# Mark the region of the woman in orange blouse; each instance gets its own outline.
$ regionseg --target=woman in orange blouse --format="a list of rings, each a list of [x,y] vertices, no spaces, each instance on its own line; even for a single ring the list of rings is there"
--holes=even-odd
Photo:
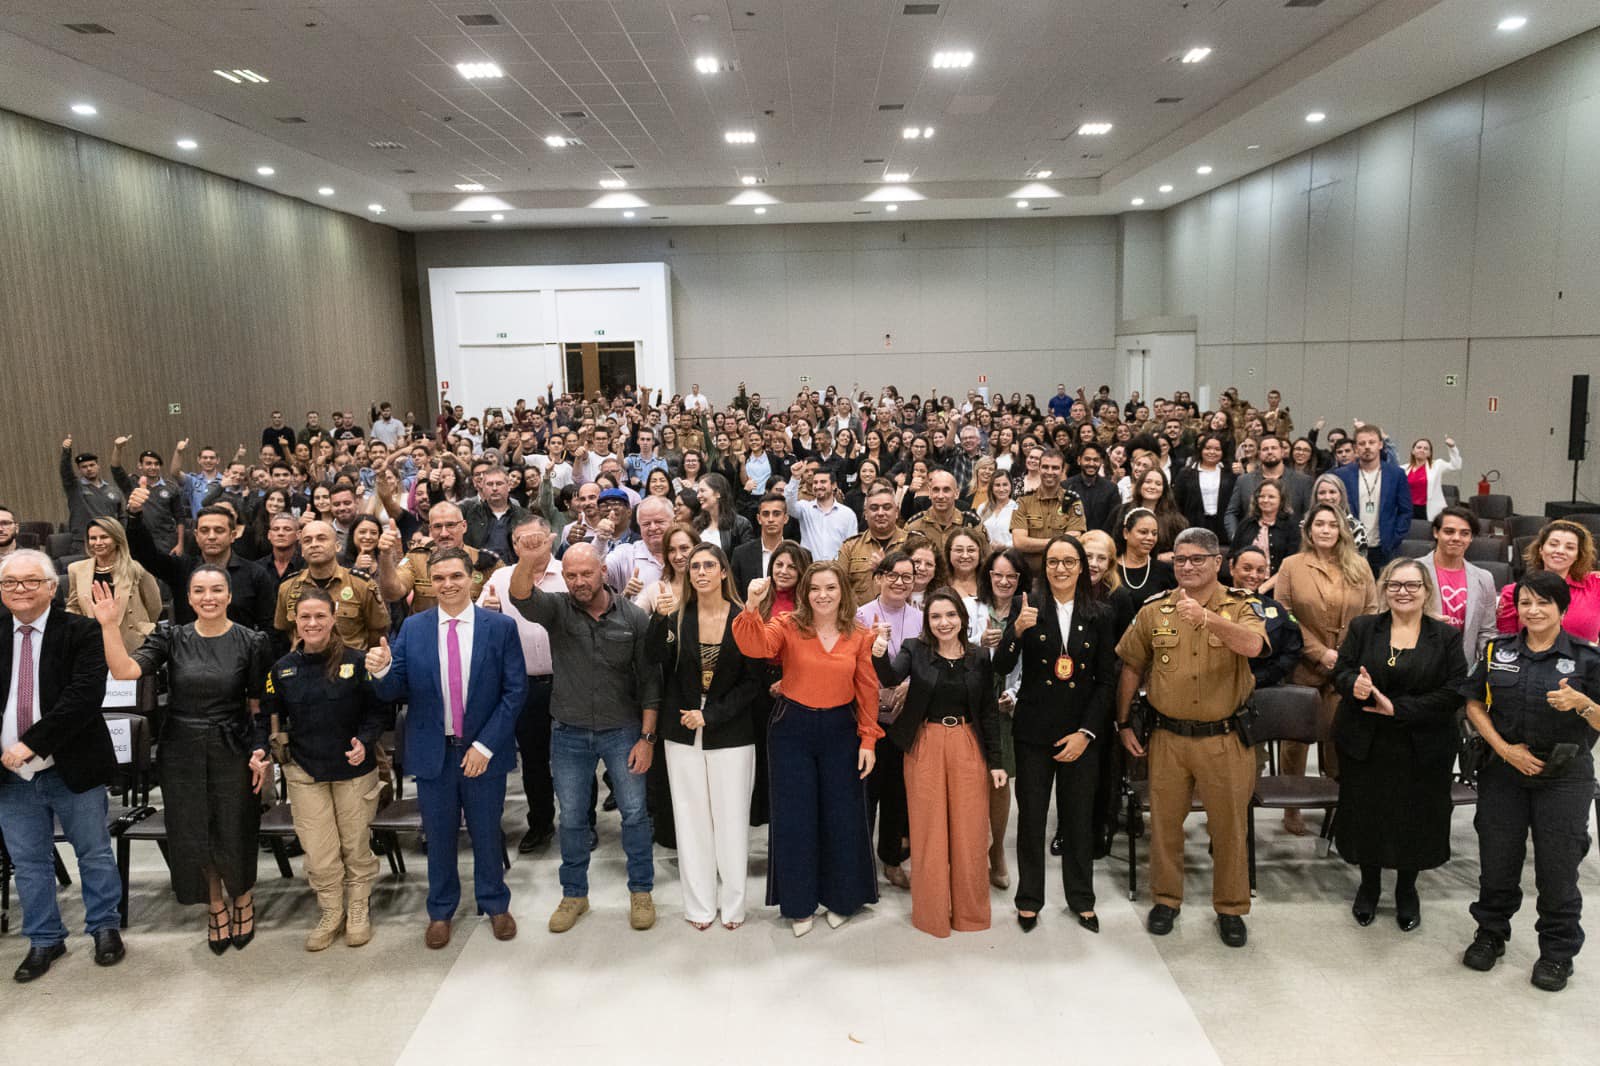
[[[781,688],[773,709],[768,738],[771,800],[767,904],[777,904],[798,937],[810,932],[819,903],[826,908],[828,924],[836,929],[863,905],[877,900],[876,879],[862,782],[873,769],[876,740],[884,734],[877,721],[878,681],[871,659],[873,632],[854,623],[855,606],[845,570],[835,561],[811,564],[801,577],[794,611],[765,620],[762,609],[772,592],[770,578],[751,581],[746,608],[733,621],[733,632],[740,650],[747,656],[778,659],[782,667]]]

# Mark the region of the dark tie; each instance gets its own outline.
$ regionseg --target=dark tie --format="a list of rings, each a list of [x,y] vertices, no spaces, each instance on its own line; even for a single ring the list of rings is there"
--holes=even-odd
[[[19,738],[33,726],[35,720],[34,663],[32,639],[35,629],[32,625],[22,625],[18,628],[22,635],[21,658],[18,667],[17,691],[18,695],[17,716],[17,731]]]

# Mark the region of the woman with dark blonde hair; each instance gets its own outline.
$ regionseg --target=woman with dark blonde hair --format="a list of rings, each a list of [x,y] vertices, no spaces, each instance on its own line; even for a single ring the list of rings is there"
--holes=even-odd
[[[736,640],[746,656],[779,659],[782,676],[769,730],[771,829],[767,903],[777,904],[798,938],[811,930],[819,903],[827,909],[828,925],[837,929],[864,904],[877,901],[876,876],[861,782],[874,768],[876,740],[884,734],[878,723],[878,679],[871,662],[873,634],[854,623],[855,604],[847,574],[840,562],[830,560],[811,564],[800,578],[794,612],[768,619],[762,615],[772,590],[770,578],[751,581],[747,606],[732,622]]]
[[[70,613],[95,618],[92,589],[102,586],[114,595],[120,611],[118,626],[126,651],[132,654],[155,628],[162,610],[159,587],[156,579],[131,557],[125,530],[116,518],[100,517],[89,521],[85,535],[85,545],[89,557],[67,565],[67,609]]]

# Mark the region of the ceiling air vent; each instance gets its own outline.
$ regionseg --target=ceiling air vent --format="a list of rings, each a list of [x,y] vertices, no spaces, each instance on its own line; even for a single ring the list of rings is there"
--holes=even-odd
[[[905,105],[902,103],[894,104],[879,104],[877,110],[881,112],[895,112],[902,111]]]
[[[1174,96],[1165,96],[1159,97],[1154,101],[1158,104],[1174,104],[1182,102],[1183,98]]]
[[[87,23],[75,23],[63,24],[65,28],[79,34],[88,35],[112,35],[114,31],[98,23],[89,22]]]
[[[368,147],[377,150],[404,150],[406,146],[398,142],[383,140],[368,142]]]
[[[650,216],[650,220],[669,220],[669,216]]]
[[[463,26],[472,27],[500,26],[500,20],[493,14],[462,14],[457,16],[458,20]]]
[[[1287,0],[1284,6],[1290,8],[1312,8],[1320,6],[1325,0]]]
[[[417,173],[416,169],[395,169],[394,173],[402,175],[408,175]]]
[[[607,165],[613,170],[632,170],[636,169],[636,165],[631,163],[613,163]]]
[[[579,110],[563,111],[558,113],[559,118],[570,120],[582,120],[588,117],[585,111]]]
[[[303,117],[297,116],[281,116],[276,118],[276,121],[282,124],[306,124],[307,120]]]
[[[903,8],[903,14],[910,16],[924,16],[935,15],[939,12],[940,4],[936,3],[906,3]]]
[[[861,161],[865,165],[881,165],[885,163],[884,158],[868,158]]]

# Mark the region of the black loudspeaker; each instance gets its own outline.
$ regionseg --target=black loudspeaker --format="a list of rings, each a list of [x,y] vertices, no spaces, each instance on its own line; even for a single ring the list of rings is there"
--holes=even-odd
[[[1569,423],[1568,448],[1568,461],[1579,462],[1586,460],[1585,449],[1588,415],[1588,398],[1590,386],[1590,375],[1573,375],[1572,384]]]

